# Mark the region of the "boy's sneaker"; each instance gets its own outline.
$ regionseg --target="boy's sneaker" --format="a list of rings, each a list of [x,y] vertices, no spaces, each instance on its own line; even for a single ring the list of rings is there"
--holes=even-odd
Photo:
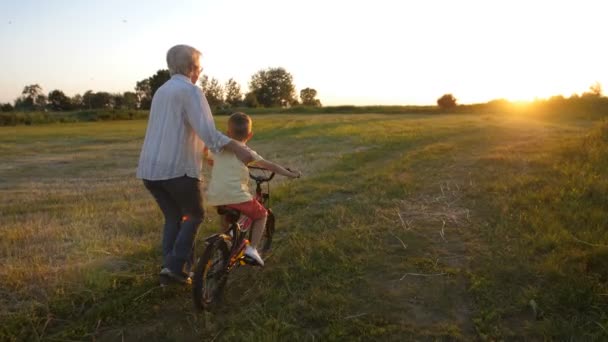
[[[253,263],[254,264],[256,264],[260,266],[264,266],[264,262],[263,260],[256,249],[249,245],[248,244],[245,250],[245,256],[249,258]]]

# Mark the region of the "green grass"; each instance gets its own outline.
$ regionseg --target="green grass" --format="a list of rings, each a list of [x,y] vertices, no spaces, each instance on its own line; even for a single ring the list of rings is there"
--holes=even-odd
[[[0,340],[212,340],[490,340],[513,339],[601,340],[608,337],[607,301],[608,210],[608,183],[602,175],[608,167],[608,124],[600,121],[457,114],[445,115],[255,115],[252,147],[265,157],[302,170],[305,177],[292,181],[278,179],[272,189],[273,207],[278,219],[275,250],[263,270],[242,268],[230,278],[225,304],[215,313],[195,314],[187,288],[158,289],[155,282],[160,260],[161,213],[134,174],[145,127],[145,121],[123,121],[0,128],[0,188],[3,194],[0,200],[0,280]],[[216,231],[217,216],[209,209],[198,240]],[[218,117],[218,127],[224,127],[224,117]]]

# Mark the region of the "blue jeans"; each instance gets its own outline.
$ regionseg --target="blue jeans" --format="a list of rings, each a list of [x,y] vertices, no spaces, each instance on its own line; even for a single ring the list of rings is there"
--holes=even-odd
[[[175,273],[188,273],[194,262],[194,244],[197,231],[204,218],[204,213],[199,179],[186,176],[176,178],[156,181],[144,180],[144,185],[153,196],[160,208],[165,218],[162,242],[163,265]]]

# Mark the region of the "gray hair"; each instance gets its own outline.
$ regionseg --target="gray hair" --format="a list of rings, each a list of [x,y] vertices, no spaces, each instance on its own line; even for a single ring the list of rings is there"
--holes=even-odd
[[[170,72],[170,75],[179,74],[189,76],[191,72],[193,67],[200,57],[202,55],[200,51],[190,46],[186,45],[176,45],[169,49],[166,57],[168,68]]]

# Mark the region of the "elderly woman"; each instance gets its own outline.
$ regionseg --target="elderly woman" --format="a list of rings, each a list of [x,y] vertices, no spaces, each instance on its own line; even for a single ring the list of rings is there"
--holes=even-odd
[[[187,45],[176,45],[167,52],[167,62],[171,78],[157,90],[153,97],[148,124],[137,170],[137,178],[141,179],[160,207],[165,219],[162,242],[163,266],[160,275],[182,283],[187,282],[195,236],[204,216],[200,187],[201,175],[201,162],[204,146],[215,152],[225,149],[232,151],[245,164],[253,159],[250,152],[237,143],[216,130],[209,105],[201,89],[195,85],[202,70],[200,63],[201,52]]]

